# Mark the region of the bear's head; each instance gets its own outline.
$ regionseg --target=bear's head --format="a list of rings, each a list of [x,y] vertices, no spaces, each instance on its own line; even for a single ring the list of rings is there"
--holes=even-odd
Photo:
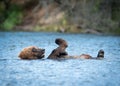
[[[20,52],[19,57],[22,59],[42,59],[44,57],[45,49],[42,49],[34,46],[30,46],[25,48]]]

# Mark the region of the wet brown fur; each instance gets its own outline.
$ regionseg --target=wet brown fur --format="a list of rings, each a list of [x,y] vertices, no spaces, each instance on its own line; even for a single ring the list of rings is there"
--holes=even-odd
[[[54,49],[48,57],[48,59],[58,59],[63,57],[69,54],[65,51],[68,46],[67,42],[63,39],[59,38],[58,37],[55,41],[55,43],[59,46],[55,49]]]
[[[65,51],[68,46],[68,44],[65,40],[61,38],[57,38],[55,41],[55,43],[59,46],[55,49],[54,49],[48,57],[48,59],[55,59],[64,58],[69,59],[67,58],[80,59],[92,59],[92,56],[88,54],[82,54],[78,56],[69,56],[67,52]],[[96,59],[103,58],[104,58],[104,51],[102,50],[101,49],[98,53],[97,57],[96,58]]]
[[[30,46],[25,48],[20,52],[19,57],[19,58],[24,59],[30,59],[28,60],[33,59],[40,59],[44,57],[44,51],[46,50],[42,49],[41,49],[35,46]]]

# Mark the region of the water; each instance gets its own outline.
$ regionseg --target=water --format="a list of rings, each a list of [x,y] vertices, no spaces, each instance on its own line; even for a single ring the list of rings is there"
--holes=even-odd
[[[29,32],[0,32],[0,86],[120,86],[120,36],[104,36],[96,35],[76,34],[71,34],[51,33],[39,33],[33,32],[35,33]],[[79,55],[83,53],[87,53],[95,57],[96,56],[99,49],[103,49],[105,52],[105,59],[101,60],[92,60],[94,59],[88,60],[72,59],[60,61],[48,60],[49,59],[39,60],[20,60],[18,57],[19,52],[25,47],[32,45],[39,46],[40,48],[44,48],[46,49],[45,58],[49,55],[52,50],[58,46],[53,41],[57,38],[63,38],[68,41],[69,46],[67,49],[69,55]]]

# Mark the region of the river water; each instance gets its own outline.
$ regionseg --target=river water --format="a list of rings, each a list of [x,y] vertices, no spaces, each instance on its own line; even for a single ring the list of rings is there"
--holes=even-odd
[[[42,33],[36,32],[0,32],[0,86],[120,86],[120,36],[93,35],[87,34],[74,34],[54,33],[48,33],[40,32]],[[53,49],[54,49],[58,46],[53,41],[57,38],[61,38],[65,39],[68,43],[68,47],[66,51],[67,51],[69,55],[79,55],[83,53],[91,54],[94,58],[96,56],[98,51],[102,48],[105,52],[105,59],[101,60],[96,60],[92,59],[86,60],[88,59],[72,59],[59,61],[51,60],[46,59]],[[21,50],[26,47],[32,45],[37,46],[41,48],[45,48],[45,59],[43,60],[22,60],[18,58],[18,55]]]

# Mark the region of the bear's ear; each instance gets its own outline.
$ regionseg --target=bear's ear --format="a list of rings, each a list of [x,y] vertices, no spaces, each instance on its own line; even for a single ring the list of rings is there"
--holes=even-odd
[[[37,49],[33,48],[32,51],[33,52],[37,52]]]

